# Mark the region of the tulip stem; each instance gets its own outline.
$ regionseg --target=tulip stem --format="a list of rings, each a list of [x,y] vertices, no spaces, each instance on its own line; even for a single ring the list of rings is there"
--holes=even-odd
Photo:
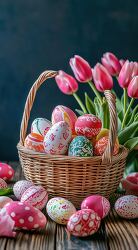
[[[122,130],[125,126],[125,123],[128,116],[128,114],[132,105],[133,105],[135,99],[133,98],[132,98],[128,107],[124,116],[122,123]]]
[[[102,98],[98,91],[97,90],[93,82],[92,81],[88,81],[88,83],[91,88],[95,94],[98,99],[100,103],[101,105],[102,103]]]
[[[124,88],[124,115],[125,115],[127,108],[128,97],[127,94],[127,90],[128,89]]]
[[[80,106],[83,112],[86,113],[87,113],[87,111],[79,96],[75,93],[73,93],[73,95],[76,100]]]

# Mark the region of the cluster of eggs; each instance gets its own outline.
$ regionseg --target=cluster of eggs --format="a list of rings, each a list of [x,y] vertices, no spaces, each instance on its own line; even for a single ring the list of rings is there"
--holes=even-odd
[[[69,108],[64,106],[59,105],[55,107],[52,113],[52,122],[51,122],[44,118],[36,118],[33,122],[31,128],[31,133],[27,136],[25,140],[24,145],[27,149],[43,153],[49,154],[60,155],[64,155],[68,154],[70,156],[86,157],[90,157],[94,155],[102,155],[106,148],[108,141],[109,134],[109,130],[102,129],[102,124],[101,120],[97,117],[93,115],[89,114],[85,114],[77,118],[76,114]],[[119,143],[117,139],[116,141],[113,154],[116,155],[119,150]]]

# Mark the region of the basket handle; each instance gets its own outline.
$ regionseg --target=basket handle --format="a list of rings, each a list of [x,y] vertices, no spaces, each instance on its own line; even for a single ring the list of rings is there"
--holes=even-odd
[[[27,129],[30,116],[30,114],[34,101],[37,91],[39,88],[47,79],[55,77],[58,74],[56,73],[58,72],[49,70],[50,71],[44,71],[38,78],[35,82],[30,90],[26,101],[23,115],[21,124],[20,133],[20,144],[24,145],[24,139],[25,141]]]
[[[20,144],[23,145],[24,145],[24,141],[26,137],[26,134],[31,111],[35,98],[37,91],[39,88],[47,79],[52,78],[56,76],[58,72],[49,70],[50,71],[44,71],[38,78],[35,82],[30,90],[26,101],[23,115],[21,124],[20,133]],[[109,90],[107,90],[104,92],[107,102],[108,102],[110,117],[110,124],[109,139],[107,147],[102,157],[102,162],[105,163],[111,163],[112,159],[112,155],[114,148],[115,143],[117,134],[117,122],[116,103],[116,98],[114,94]]]
[[[109,138],[107,146],[105,151],[102,157],[102,163],[111,163],[112,161],[112,156],[116,139],[117,135],[117,130],[118,124],[117,120],[116,103],[116,97],[110,90],[106,90],[105,92],[104,90],[104,94],[108,103],[109,110],[110,116],[110,123]]]

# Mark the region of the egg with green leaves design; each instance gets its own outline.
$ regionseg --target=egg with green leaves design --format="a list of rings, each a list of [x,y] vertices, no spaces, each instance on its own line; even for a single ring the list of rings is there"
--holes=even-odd
[[[76,136],[72,141],[69,146],[68,154],[69,156],[80,157],[89,157],[93,156],[93,148],[92,144],[89,139],[88,139],[84,136]]]

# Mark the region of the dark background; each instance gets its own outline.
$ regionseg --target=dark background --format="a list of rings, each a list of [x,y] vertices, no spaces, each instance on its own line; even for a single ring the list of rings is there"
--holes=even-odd
[[[0,0],[0,160],[13,160],[18,159],[16,145],[19,140],[19,129],[25,102],[28,92],[34,81],[43,70],[48,69],[53,69],[55,70],[62,69],[70,73],[72,73],[68,65],[69,58],[75,54],[79,54],[88,60],[92,66],[99,60],[104,52],[108,51],[112,51],[120,58],[128,58],[131,60],[137,60],[138,50],[138,0],[113,1],[109,0],[31,0],[24,1],[22,0]],[[77,108],[77,104],[73,97],[64,95],[59,91],[53,80],[42,86],[37,96],[35,104],[32,111],[31,121],[36,117],[45,117],[50,119],[51,113],[54,107],[59,104],[63,104],[72,108]],[[84,89],[84,84],[82,84],[80,94],[82,96]],[[118,88],[116,85],[116,90],[120,93]]]

